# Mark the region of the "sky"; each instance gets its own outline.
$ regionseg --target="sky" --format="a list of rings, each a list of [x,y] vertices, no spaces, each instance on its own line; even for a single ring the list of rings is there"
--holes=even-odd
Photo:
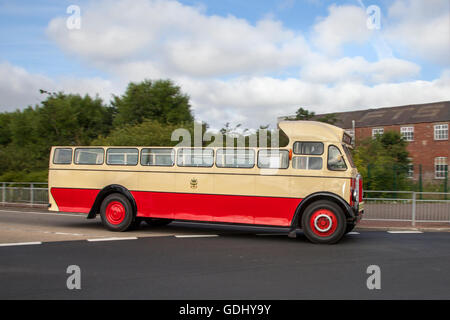
[[[248,128],[257,128],[261,125],[275,125],[277,117],[294,114],[300,106],[317,114],[450,100],[450,0],[354,0],[338,1],[316,0],[98,0],[30,0],[10,1],[0,0],[0,112],[11,111],[40,103],[46,96],[39,93],[39,89],[55,92],[98,95],[108,104],[113,95],[123,95],[128,83],[151,79],[171,79],[189,96],[196,121],[206,121],[212,128],[221,128],[226,122]]]

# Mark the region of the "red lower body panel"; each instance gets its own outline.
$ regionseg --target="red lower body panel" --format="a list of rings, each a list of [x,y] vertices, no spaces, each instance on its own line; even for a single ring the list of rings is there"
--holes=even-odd
[[[96,189],[84,189],[62,188],[51,188],[51,193],[60,211],[71,212],[75,212],[88,213],[92,207],[97,196],[100,190]]]
[[[218,222],[251,224],[281,226],[289,226],[297,207],[302,199],[296,198],[226,195],[202,194],[178,193],[150,192],[133,191],[132,193],[136,201],[138,209],[138,216],[145,217],[166,218],[184,220],[209,221]]]
[[[135,199],[138,211],[137,216],[142,217],[167,218],[172,219],[202,221],[234,223],[281,226],[289,226],[294,215],[296,209],[302,199],[298,198],[226,195],[155,192],[132,191],[132,195]],[[82,189],[52,188],[51,193],[61,211],[88,213],[94,203],[96,197],[100,190],[96,189]]]

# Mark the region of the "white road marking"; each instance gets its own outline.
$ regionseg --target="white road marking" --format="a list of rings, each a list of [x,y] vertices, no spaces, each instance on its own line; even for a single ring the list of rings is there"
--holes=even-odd
[[[351,235],[356,235],[361,233],[358,232],[349,232],[346,234]]]
[[[43,243],[41,242],[23,242],[21,243],[4,243],[0,244],[0,247],[13,246],[31,245],[38,245]]]
[[[84,214],[78,214],[60,213],[42,212],[32,212],[24,211],[6,210],[0,210],[0,212],[11,213],[20,213],[33,214],[44,215],[63,216],[72,216],[81,217],[85,218],[87,216]]]
[[[91,242],[108,241],[126,240],[134,240],[139,239],[136,237],[112,237],[108,238],[101,238],[87,239],[87,241]]]
[[[75,233],[58,232],[44,232],[47,233],[52,233],[58,235],[65,235],[80,236],[84,236],[83,234]]]
[[[389,232],[387,233],[400,234],[404,234],[419,233],[423,233],[422,231],[408,230],[391,230],[386,232]]]
[[[176,238],[189,238],[206,237],[218,237],[218,235],[212,234],[208,235],[175,235]]]

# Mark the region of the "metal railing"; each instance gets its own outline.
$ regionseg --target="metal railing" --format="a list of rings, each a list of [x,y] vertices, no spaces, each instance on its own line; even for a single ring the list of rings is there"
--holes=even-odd
[[[436,192],[393,191],[364,191],[364,210],[365,208],[364,220],[395,221],[403,221],[410,222],[414,227],[417,222],[446,222],[450,223],[450,193]]]
[[[0,182],[0,199],[2,205],[13,204],[21,204],[33,206],[33,205],[46,204],[48,203],[48,184],[40,182]]]
[[[450,193],[434,192],[392,191],[378,191],[366,190],[363,197],[364,203],[364,220],[393,221],[399,221],[410,222],[414,227],[417,222],[439,222],[450,223]],[[40,182],[0,182],[0,200],[2,205],[12,204],[35,205],[44,205],[48,203],[48,184]]]

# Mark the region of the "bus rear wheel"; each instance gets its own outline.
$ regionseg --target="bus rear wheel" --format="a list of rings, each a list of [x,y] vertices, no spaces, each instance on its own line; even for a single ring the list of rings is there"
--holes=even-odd
[[[114,193],[107,196],[103,201],[101,205],[100,212],[102,223],[106,228],[112,231],[119,231],[117,232],[125,231],[132,227],[134,222],[133,211],[132,207],[128,199],[123,195],[119,193]]]
[[[315,202],[308,206],[302,216],[302,224],[305,236],[313,243],[321,243],[332,244],[337,242],[344,236],[346,229],[346,222],[345,215],[340,207],[336,203],[326,200],[321,200],[316,202]]]

